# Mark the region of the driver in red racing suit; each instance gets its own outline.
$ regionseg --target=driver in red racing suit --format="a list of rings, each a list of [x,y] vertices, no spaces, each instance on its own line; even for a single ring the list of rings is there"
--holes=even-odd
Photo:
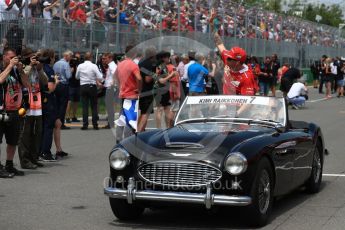
[[[255,95],[257,87],[257,84],[255,80],[254,75],[251,69],[244,63],[246,60],[246,51],[239,47],[234,47],[227,51],[220,36],[217,31],[214,34],[214,39],[217,47],[220,53],[225,66],[224,68],[223,85],[223,94],[228,95]],[[215,16],[214,10],[212,10],[212,14],[210,20],[210,24],[213,25],[213,20]]]

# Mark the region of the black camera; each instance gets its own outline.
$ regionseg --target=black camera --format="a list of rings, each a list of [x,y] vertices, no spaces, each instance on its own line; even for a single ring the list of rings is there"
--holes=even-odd
[[[10,121],[10,116],[6,113],[1,113],[0,116],[0,122],[6,122]]]
[[[51,60],[50,57],[36,56],[36,55],[32,57],[29,57],[26,58],[19,56],[19,61],[25,65],[30,65],[31,61],[31,59],[37,59],[35,60],[43,64],[50,64]]]
[[[24,58],[20,56],[18,57],[19,61],[20,62],[25,65],[30,65],[31,62],[30,57]]]
[[[37,61],[43,64],[50,64],[51,62],[51,61],[50,57],[45,57],[41,56],[37,58]]]

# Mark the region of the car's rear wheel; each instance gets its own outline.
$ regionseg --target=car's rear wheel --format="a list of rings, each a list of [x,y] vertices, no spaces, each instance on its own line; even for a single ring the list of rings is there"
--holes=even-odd
[[[266,225],[269,219],[272,210],[273,200],[273,194],[274,184],[272,168],[267,158],[262,158],[259,163],[257,173],[254,182],[251,194],[252,198],[252,204],[246,208],[250,215],[246,215],[250,218],[250,225],[257,227],[260,227]]]
[[[140,217],[143,213],[145,209],[144,207],[134,204],[128,204],[127,200],[121,199],[109,198],[111,208],[115,216],[120,220],[134,220]]]
[[[323,161],[321,153],[321,149],[322,149],[319,143],[318,142],[315,148],[313,159],[312,168],[311,174],[305,185],[306,185],[306,191],[309,193],[315,193],[319,192],[321,184],[322,179],[323,165]]]

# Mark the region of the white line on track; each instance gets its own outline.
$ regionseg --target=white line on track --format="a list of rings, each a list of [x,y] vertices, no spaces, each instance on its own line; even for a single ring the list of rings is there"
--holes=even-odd
[[[345,174],[323,174],[323,176],[330,177],[345,177]]]
[[[307,101],[307,103],[313,103],[321,101],[328,100],[327,98],[323,98],[319,99]]]

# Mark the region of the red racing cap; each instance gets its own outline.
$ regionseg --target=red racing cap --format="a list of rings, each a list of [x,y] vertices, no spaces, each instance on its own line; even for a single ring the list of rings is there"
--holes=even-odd
[[[224,50],[222,53],[222,58],[225,64],[227,60],[228,59],[233,59],[231,60],[241,61],[239,62],[244,63],[246,60],[246,51],[243,49],[239,47],[234,47],[230,50]]]
[[[5,0],[6,5],[9,6],[12,4],[13,4],[13,0]]]

